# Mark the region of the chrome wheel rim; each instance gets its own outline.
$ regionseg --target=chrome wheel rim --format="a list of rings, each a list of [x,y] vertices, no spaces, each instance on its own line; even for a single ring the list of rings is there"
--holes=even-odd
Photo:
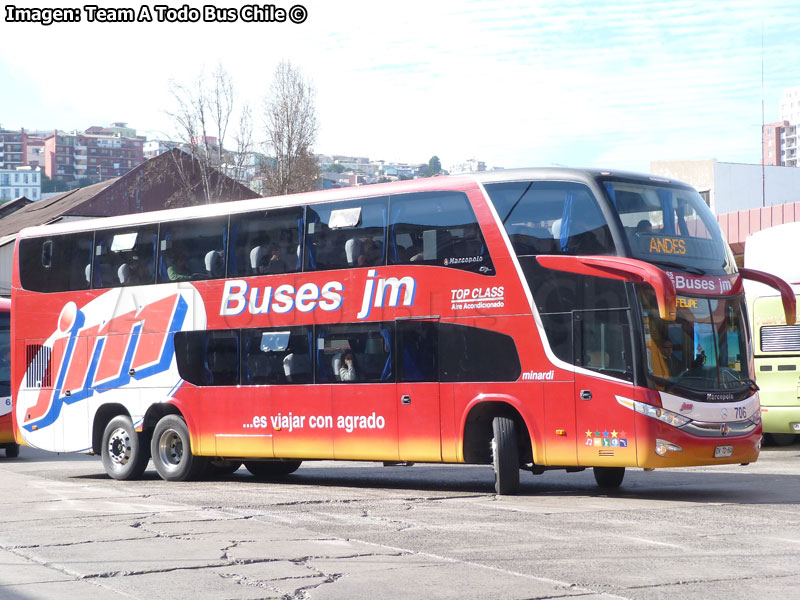
[[[173,429],[169,429],[163,432],[159,440],[158,452],[161,463],[169,468],[174,469],[181,463],[183,455],[183,441],[178,432]]]
[[[112,463],[118,466],[124,466],[130,460],[132,452],[130,434],[123,428],[117,428],[111,434],[108,441],[108,453]]]

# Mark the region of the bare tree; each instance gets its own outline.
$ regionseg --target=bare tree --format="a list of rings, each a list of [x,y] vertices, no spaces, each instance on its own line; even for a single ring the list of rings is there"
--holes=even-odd
[[[230,76],[220,64],[209,80],[202,74],[190,85],[174,81],[170,81],[170,90],[175,101],[175,110],[165,112],[171,118],[176,129],[180,147],[190,154],[194,161],[176,161],[177,171],[180,175],[187,197],[192,196],[199,180],[206,203],[219,201],[229,190],[230,180],[218,175],[218,169],[233,177],[241,176],[246,161],[252,158],[252,121],[250,109],[245,105],[240,110],[239,129],[234,137],[235,151],[225,149],[225,141],[235,112],[234,89]]]
[[[275,159],[264,166],[265,191],[267,195],[278,195],[308,191],[316,189],[320,171],[313,158],[311,147],[316,140],[318,129],[315,105],[315,90],[310,81],[304,79],[301,72],[288,61],[283,61],[276,68],[268,96],[264,102],[264,113],[267,136],[267,153]]]

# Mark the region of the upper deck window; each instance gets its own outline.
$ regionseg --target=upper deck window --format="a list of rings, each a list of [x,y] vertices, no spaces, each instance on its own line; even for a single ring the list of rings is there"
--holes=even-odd
[[[302,254],[303,207],[293,207],[258,211],[232,215],[230,223],[230,235],[228,263],[228,275],[237,277],[253,275],[292,273],[300,270]]]
[[[89,289],[91,278],[91,266],[94,243],[94,232],[83,232],[75,234],[54,235],[47,237],[21,239],[19,253],[19,270],[22,287],[26,289],[41,292],[57,292]]]
[[[387,216],[387,198],[381,197],[331,203],[326,203],[309,206],[306,221],[306,239],[305,270],[319,270],[377,266],[385,265],[385,236]]]
[[[519,181],[485,185],[486,189],[505,227],[517,255],[556,254],[586,255],[603,254],[617,254],[606,221],[591,191],[585,185],[567,182],[541,182]]]
[[[412,264],[454,267],[489,275],[495,274],[492,262],[477,220],[466,195],[459,192],[428,192],[391,196],[391,203],[389,233],[389,264]]]
[[[691,188],[675,187],[625,180],[606,180],[605,187],[619,214],[633,257],[665,266],[700,274],[728,274],[734,271],[734,263],[715,218],[698,193]]]

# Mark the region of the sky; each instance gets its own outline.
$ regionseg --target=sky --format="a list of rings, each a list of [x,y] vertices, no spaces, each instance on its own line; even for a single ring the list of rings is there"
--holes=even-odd
[[[764,122],[777,121],[782,90],[800,84],[800,11],[795,0],[734,0],[526,1],[424,1],[279,0],[275,6],[287,9],[300,1],[308,16],[303,23],[196,22],[182,23],[156,22],[129,23],[89,23],[84,12],[80,23],[41,24],[8,22],[8,3],[0,17],[0,123],[6,129],[77,130],[122,120],[150,139],[170,137],[176,129],[165,112],[176,107],[169,82],[189,83],[223,65],[233,78],[238,106],[249,105],[254,115],[256,140],[264,140],[262,109],[276,64],[287,59],[314,84],[319,126],[314,152],[368,157],[373,160],[424,162],[436,154],[445,168],[472,158],[503,168],[552,165],[648,171],[651,160],[715,158],[723,162],[760,162],[762,109]],[[16,0],[15,7],[83,7],[81,3]],[[98,0],[100,6],[129,7],[138,12],[143,3]],[[216,0],[215,7],[242,9],[248,2]],[[185,2],[165,3],[176,9]]]

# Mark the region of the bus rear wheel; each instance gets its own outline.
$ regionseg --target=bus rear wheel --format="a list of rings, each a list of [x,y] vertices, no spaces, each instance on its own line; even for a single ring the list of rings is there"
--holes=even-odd
[[[596,482],[599,487],[606,489],[615,489],[620,487],[625,475],[625,467],[594,467],[593,471]]]
[[[15,443],[10,443],[5,445],[5,451],[6,457],[11,458],[15,458],[19,456],[19,445]]]
[[[104,430],[101,448],[101,457],[104,468],[109,476],[118,480],[134,480],[140,478],[147,466],[150,457],[149,446],[143,434],[137,433],[129,416],[125,415],[119,415],[110,420]]]
[[[495,477],[495,487],[496,493],[502,495],[515,493],[519,487],[520,478],[519,474],[520,464],[516,428],[513,420],[506,417],[495,417],[492,422],[493,436],[491,444],[492,458]]]
[[[176,415],[166,415],[158,421],[154,430],[151,445],[152,460],[158,473],[165,481],[184,481],[197,478],[204,470],[207,464],[207,459],[193,454],[191,450],[191,442],[187,426],[183,418]]]
[[[297,460],[277,460],[273,461],[246,461],[244,464],[245,468],[253,475],[257,477],[268,478],[286,476],[296,471],[301,465],[303,461]]]

